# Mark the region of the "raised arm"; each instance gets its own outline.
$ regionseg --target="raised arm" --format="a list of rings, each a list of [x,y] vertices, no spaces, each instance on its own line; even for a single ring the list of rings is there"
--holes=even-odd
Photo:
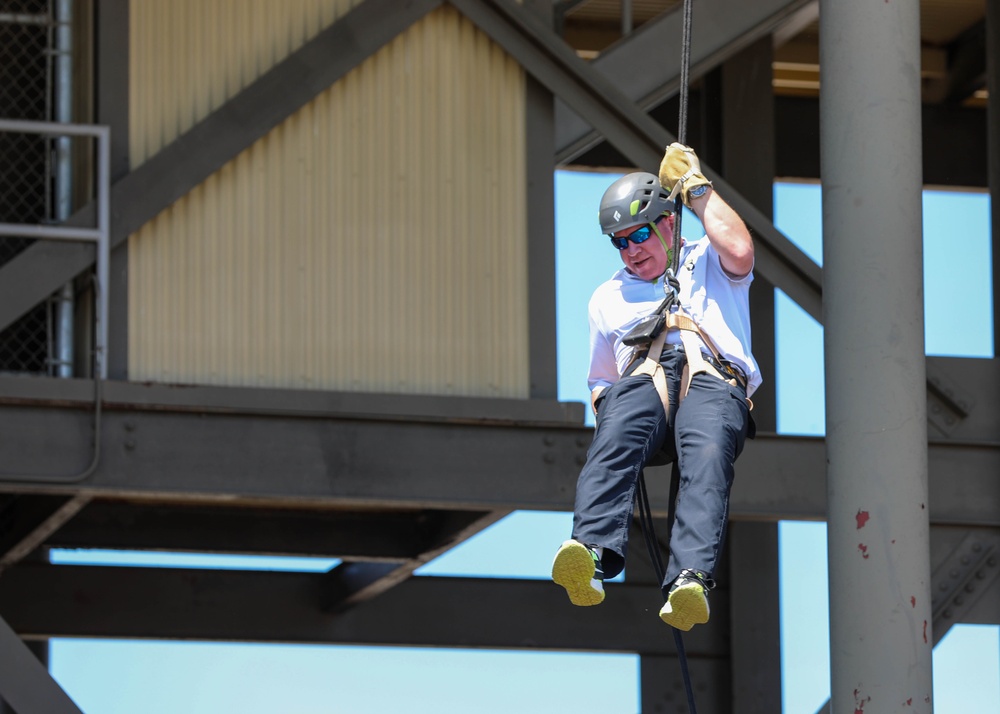
[[[732,277],[743,277],[752,270],[754,263],[754,249],[751,236],[743,220],[722,198],[713,188],[709,188],[701,197],[692,198],[690,207],[700,220],[712,245],[719,255],[724,270]]]
[[[700,162],[693,149],[674,142],[667,148],[660,167],[659,178],[662,186],[670,190],[672,198],[680,193],[684,202],[699,218],[713,247],[719,255],[723,269],[733,277],[743,277],[753,269],[754,253],[752,238],[742,219],[718,194],[701,171]]]

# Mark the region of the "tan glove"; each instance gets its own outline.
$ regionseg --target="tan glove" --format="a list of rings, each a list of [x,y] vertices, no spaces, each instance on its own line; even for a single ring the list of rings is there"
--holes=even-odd
[[[659,169],[659,180],[662,187],[671,191],[669,199],[673,200],[680,192],[684,204],[690,208],[691,204],[690,191],[698,186],[713,185],[702,173],[699,160],[693,149],[682,144],[675,142],[667,147]]]

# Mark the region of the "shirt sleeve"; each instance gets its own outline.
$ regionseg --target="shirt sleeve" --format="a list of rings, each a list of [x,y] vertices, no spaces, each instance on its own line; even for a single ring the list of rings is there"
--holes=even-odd
[[[592,301],[589,307],[590,347],[590,364],[588,376],[588,385],[591,392],[597,387],[609,387],[620,379],[613,345],[601,326],[600,315]]]
[[[746,275],[738,277],[731,276],[721,265],[721,257],[712,245],[709,242],[707,251],[711,259],[711,264],[714,270],[724,277],[727,281],[735,285],[750,284],[753,279],[753,272],[755,265],[752,265],[750,270]]]

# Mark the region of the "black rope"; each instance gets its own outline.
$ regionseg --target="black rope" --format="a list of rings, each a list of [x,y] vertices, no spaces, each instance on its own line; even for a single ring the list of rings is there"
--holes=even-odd
[[[688,114],[692,11],[693,0],[684,0],[683,4],[678,136],[678,143],[686,144]],[[664,585],[665,571],[660,554],[659,543],[655,535],[651,510],[643,471],[639,472],[637,496],[640,524],[653,567],[664,598],[668,598],[668,585]],[[664,291],[672,290],[675,297],[678,291],[677,273],[679,268],[683,201],[680,192],[675,199],[671,258],[664,281]],[[671,627],[678,656],[690,714],[696,714],[693,690],[681,631]],[[676,458],[672,464],[667,528],[669,534],[672,530],[679,487],[680,476]]]
[[[650,537],[646,534],[654,534],[652,517],[643,473],[640,473],[638,487],[639,507],[640,525],[644,535],[648,553],[658,581],[662,583],[665,573],[656,536]]]
[[[681,62],[679,95],[680,103],[678,127],[678,141],[686,145],[686,138],[688,118],[688,108],[689,86],[692,22],[692,10],[693,4],[692,0],[683,0]]]
[[[653,520],[643,472],[639,473],[637,497],[640,523],[650,560],[652,564],[665,601],[667,597],[666,586],[662,586],[665,575],[665,571],[660,552],[659,543],[654,531]],[[678,629],[671,627],[679,662],[690,714],[697,714],[691,679],[681,632]],[[667,529],[669,534],[672,530],[679,487],[680,474],[675,460],[672,464]]]
[[[692,19],[693,0],[684,0],[682,12],[682,33],[679,96],[679,111],[677,139],[679,143],[686,144],[687,127],[688,121]],[[676,275],[679,268],[680,240],[681,232],[683,202],[680,192],[675,199],[674,213],[673,244],[671,263],[669,270],[671,276]]]

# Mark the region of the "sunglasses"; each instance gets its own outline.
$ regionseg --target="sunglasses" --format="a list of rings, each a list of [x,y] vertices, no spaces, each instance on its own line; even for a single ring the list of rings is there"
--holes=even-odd
[[[612,245],[619,250],[623,250],[627,248],[629,240],[635,244],[641,244],[650,238],[653,233],[653,224],[647,224],[625,237],[617,237],[613,235],[609,235]]]

